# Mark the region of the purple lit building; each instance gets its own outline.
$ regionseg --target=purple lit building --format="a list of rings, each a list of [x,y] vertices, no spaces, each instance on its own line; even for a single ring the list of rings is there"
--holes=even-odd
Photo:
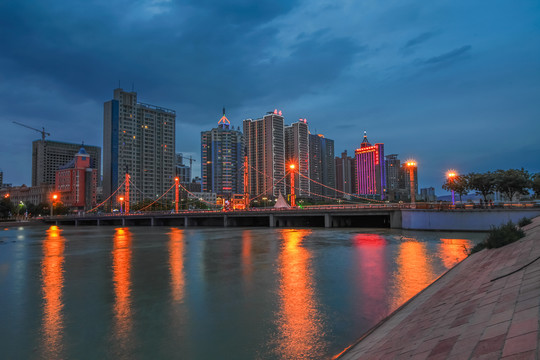
[[[357,194],[361,195],[365,195],[369,197],[379,197],[384,200],[386,189],[385,159],[384,154],[384,144],[380,143],[372,145],[368,142],[366,132],[364,132],[364,137],[360,148],[355,151],[357,170],[357,181],[356,186]]]

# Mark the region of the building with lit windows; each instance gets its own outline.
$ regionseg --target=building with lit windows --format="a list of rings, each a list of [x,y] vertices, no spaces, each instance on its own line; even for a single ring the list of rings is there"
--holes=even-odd
[[[225,115],[225,108],[222,117],[218,122],[218,126],[208,131],[201,132],[201,165],[202,187],[203,192],[209,192],[228,196],[244,192],[243,185],[243,173],[242,169],[243,161],[243,137],[241,132],[233,128]]]
[[[326,138],[321,134],[309,134],[309,141],[310,167],[310,179],[315,180],[311,182],[310,188],[312,195],[315,199],[324,199],[324,197],[319,197],[314,194],[322,195],[326,197],[335,197],[335,191],[330,189],[335,189],[336,185],[335,178],[334,143],[334,140]]]
[[[310,183],[309,178],[310,174],[309,169],[309,133],[307,121],[306,119],[300,119],[299,121],[290,125],[285,127],[285,149],[286,165],[295,164],[295,177],[294,182],[297,196],[309,196],[310,190]],[[287,177],[287,183],[290,187],[290,177]]]
[[[179,178],[180,183],[189,183],[191,182],[192,174],[191,167],[186,164],[184,164],[184,157],[182,153],[176,153],[175,159],[175,166],[176,166],[175,170],[176,174]]]
[[[119,88],[114,90],[113,99],[104,104],[103,167],[103,198],[108,198],[124,180],[126,171],[130,174],[131,181],[130,202],[137,203],[145,199],[155,199],[167,191],[174,184],[175,168],[175,127],[176,115],[175,111],[158,106],[137,102],[137,92],[127,92]],[[172,200],[175,193],[170,191],[165,198]]]
[[[335,157],[335,167],[336,189],[344,192],[348,194],[354,194],[356,191],[356,171],[355,160],[351,157],[347,155],[347,150],[341,153],[341,157]],[[338,192],[337,197],[345,197],[346,195]]]
[[[97,203],[96,199],[97,185],[97,169],[91,168],[91,157],[82,146],[79,151],[72,160],[56,171],[55,190],[59,194],[61,203],[73,210],[88,210],[94,207]]]
[[[407,197],[407,200],[411,198],[411,176],[412,174],[412,179],[414,183],[414,187],[415,197],[418,193],[418,176],[417,167],[414,162],[414,166],[408,166],[408,162],[403,162],[400,172],[400,181],[399,179],[400,188],[403,189]]]
[[[247,119],[243,121],[243,125],[244,143],[246,148],[249,168],[248,177],[249,192],[251,196],[257,196],[263,194],[267,196],[277,198],[280,194],[286,194],[285,183],[285,151],[284,120],[281,111],[276,110],[269,112],[260,119]]]
[[[375,198],[378,197],[384,200],[386,193],[386,175],[385,168],[384,145],[383,143],[379,143],[372,145],[367,138],[366,132],[364,132],[364,137],[360,147],[355,152],[357,171],[357,194]]]
[[[36,140],[32,142],[32,186],[45,185],[55,185],[56,170],[73,159],[81,147],[81,144],[70,143],[47,140]],[[83,145],[91,158],[90,167],[98,170],[98,181],[100,180],[101,174],[101,148],[97,146]]]

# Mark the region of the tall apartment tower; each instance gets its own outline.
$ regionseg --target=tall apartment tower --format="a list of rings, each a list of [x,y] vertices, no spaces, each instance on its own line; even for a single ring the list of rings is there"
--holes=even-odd
[[[269,112],[260,119],[247,119],[243,121],[243,125],[244,141],[247,153],[249,170],[248,174],[249,192],[252,197],[263,194],[267,196],[277,197],[281,194],[286,194],[285,178],[285,160],[284,127],[284,119],[280,111],[274,110],[274,112]]]
[[[356,189],[355,172],[355,162],[353,158],[347,155],[347,150],[341,153],[341,157],[335,157],[336,188],[337,189],[346,193],[349,194],[355,193]],[[345,194],[340,193],[336,194],[340,197],[346,196]]]
[[[310,185],[311,193],[331,197],[335,197],[335,191],[331,189],[336,188],[335,173],[334,148],[334,140],[326,138],[321,134],[309,134],[309,141],[310,165],[310,179],[313,180]],[[321,184],[326,185],[326,186],[319,185]]]
[[[387,191],[394,191],[400,188],[400,171],[401,166],[400,161],[397,154],[392,154],[385,156],[385,162],[387,182]]]
[[[414,187],[415,195],[419,194],[418,193],[418,178],[417,167],[416,165],[411,167],[407,165],[407,161],[401,165],[399,183],[400,188],[404,190],[408,199],[411,199],[411,173],[412,171],[412,176],[414,183]]]
[[[175,166],[176,166],[175,170],[176,174],[179,178],[180,183],[190,183],[192,177],[191,166],[187,166],[184,162],[184,157],[182,153],[176,153],[175,158]]]
[[[294,182],[297,196],[309,196],[310,191],[309,170],[309,133],[306,119],[300,119],[299,121],[290,125],[285,127],[285,146],[286,168],[292,163],[294,163],[296,167],[296,171]],[[287,183],[290,187],[290,178],[287,176]]]
[[[202,191],[216,193],[220,195],[226,195],[239,194],[244,192],[243,185],[243,171],[241,170],[243,163],[243,137],[241,132],[231,127],[230,122],[225,115],[225,108],[216,128],[210,130],[201,132],[201,159]]]
[[[56,171],[61,167],[72,160],[81,148],[81,144],[68,143],[55,141],[50,141],[36,140],[32,142],[32,186],[49,185],[54,185],[55,181]],[[90,168],[97,169],[98,183],[101,176],[101,148],[96,146],[83,145],[91,159]]]
[[[127,92],[119,88],[114,90],[113,99],[104,103],[103,172],[103,198],[109,197],[124,180],[126,171],[130,174],[131,181],[135,186],[131,186],[130,197],[130,202],[138,202],[144,199],[155,199],[160,196],[174,184],[175,148],[175,125],[176,115],[175,111],[161,107],[137,102],[137,92]],[[166,198],[172,199],[175,193],[171,191]]]
[[[364,132],[364,137],[360,148],[355,151],[357,170],[357,194],[362,195],[366,195],[371,197],[380,196],[380,199],[384,199],[386,191],[386,176],[385,167],[384,144],[380,143],[373,145],[370,144],[367,138],[366,132]]]

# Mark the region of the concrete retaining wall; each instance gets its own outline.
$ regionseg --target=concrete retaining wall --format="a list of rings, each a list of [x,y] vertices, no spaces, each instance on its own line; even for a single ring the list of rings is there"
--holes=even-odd
[[[505,209],[475,210],[452,210],[446,211],[430,210],[402,209],[402,228],[413,230],[445,230],[468,231],[485,231],[489,230],[491,226],[498,226],[512,220],[515,224],[524,217],[532,218],[540,215],[540,209],[536,209],[518,210],[514,209],[510,210]]]

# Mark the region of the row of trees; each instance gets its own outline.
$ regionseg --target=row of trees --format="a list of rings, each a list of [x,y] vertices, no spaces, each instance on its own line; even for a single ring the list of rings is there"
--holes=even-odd
[[[453,191],[460,196],[460,202],[462,195],[468,194],[469,191],[476,191],[477,195],[482,195],[484,201],[488,201],[487,197],[497,191],[507,198],[510,202],[517,195],[529,195],[529,189],[533,190],[537,198],[540,198],[540,173],[532,174],[523,169],[498,170],[493,172],[479,173],[471,173],[464,175],[459,175],[449,178],[442,186],[443,190]]]
[[[33,217],[37,216],[48,215],[50,212],[50,205],[46,203],[35,204],[31,203],[17,203],[11,202],[9,198],[3,197],[0,201],[0,218],[4,219],[23,216]],[[54,206],[54,214],[58,215],[65,214],[69,213],[69,209],[60,202],[56,202]]]

